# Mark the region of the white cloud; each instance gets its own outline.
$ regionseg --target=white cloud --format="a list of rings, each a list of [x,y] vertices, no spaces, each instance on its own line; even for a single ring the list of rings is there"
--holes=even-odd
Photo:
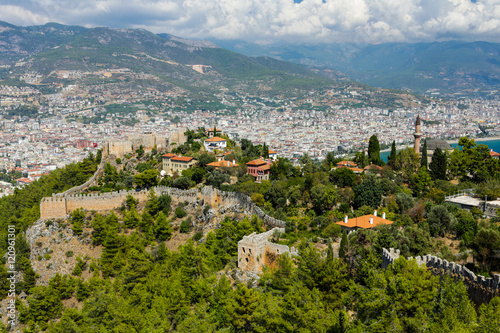
[[[12,24],[21,25],[38,25],[43,24],[49,22],[49,18],[35,13],[19,6],[11,5],[0,5],[0,20],[5,21]]]
[[[460,38],[468,40],[487,40],[500,42],[500,4],[498,0],[478,0],[475,4],[469,0],[303,0],[300,4],[289,0],[93,0],[84,1],[78,0],[2,0],[11,1],[11,5],[0,5],[0,19],[20,25],[42,24],[50,20],[62,23],[91,26],[130,27],[142,27],[157,33],[164,32],[188,38],[202,38],[243,39],[249,41],[272,42],[280,41],[313,43],[318,42],[343,42],[355,41],[365,43],[374,43],[394,41],[429,41],[441,38]]]

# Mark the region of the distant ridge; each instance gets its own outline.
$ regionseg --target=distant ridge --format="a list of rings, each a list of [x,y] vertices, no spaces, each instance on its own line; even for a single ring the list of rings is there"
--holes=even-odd
[[[494,90],[500,88],[500,44],[479,41],[475,42],[452,41],[423,43],[385,43],[376,45],[364,44],[337,44],[303,45],[282,44],[264,45],[253,44],[240,41],[224,41],[214,40],[218,45],[251,56],[265,55],[280,59],[314,67],[319,66],[331,68],[346,74],[352,78],[369,85],[378,86],[385,88],[406,89],[419,93],[423,93],[436,88],[438,92],[447,94],[461,93],[466,95],[477,94],[483,91]]]
[[[190,40],[164,33],[158,35],[143,29],[113,29],[104,27],[88,28],[50,23],[39,26],[20,27],[0,21],[0,65],[13,65],[21,59],[32,70],[47,75],[55,71],[66,70],[97,71],[104,69],[112,69],[127,68],[136,73],[151,74],[148,84],[154,84],[154,79],[168,86],[174,86],[185,91],[197,92],[201,89],[208,91],[217,91],[221,89],[241,89],[246,92],[255,91],[270,93],[281,93],[288,90],[299,89],[311,89],[336,84],[334,81],[299,65],[270,58],[253,58],[219,47],[214,42],[198,40]],[[192,68],[201,64],[208,71],[201,73]],[[19,74],[27,68],[18,68]]]

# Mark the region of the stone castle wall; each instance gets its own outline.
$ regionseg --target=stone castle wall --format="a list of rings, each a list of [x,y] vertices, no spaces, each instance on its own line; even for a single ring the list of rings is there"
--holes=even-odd
[[[466,267],[431,255],[426,255],[424,256],[410,257],[406,259],[415,259],[420,266],[424,266],[431,270],[436,275],[448,275],[457,280],[462,280],[468,287],[469,294],[472,300],[478,304],[487,302],[495,296],[500,295],[500,274],[495,274],[493,278],[486,278],[480,275],[476,275]],[[388,250],[384,248],[382,256],[382,267],[386,268],[400,257],[400,251],[392,248]]]
[[[110,140],[107,144],[108,146],[110,156],[111,155],[113,155],[117,157],[122,157],[126,155],[127,154],[132,153],[132,142],[130,141],[120,141]]]
[[[148,134],[139,134],[130,136],[125,140],[109,140],[107,144],[109,150],[109,154],[120,158],[127,154],[131,153],[142,145],[144,150],[149,151],[156,146],[158,150],[159,149],[163,149],[167,147],[167,138],[163,136],[158,136],[155,134]]]
[[[112,210],[120,207],[129,194],[141,202],[147,201],[148,190],[139,191],[131,190],[105,193],[85,194],[55,194],[51,197],[43,198],[40,204],[41,219],[61,219],[65,218],[74,210],[78,208],[83,208],[87,210],[106,211]],[[220,191],[209,186],[204,187],[200,190],[196,189],[183,190],[169,187],[159,186],[153,188],[157,195],[168,194],[171,196],[174,203],[184,202],[200,204],[208,204],[214,207],[232,207],[236,206],[242,208],[247,215],[255,215],[264,222],[268,226],[285,228],[285,222],[271,217],[264,213],[261,208],[254,204],[249,196],[240,193]],[[77,188],[84,188],[81,185]]]

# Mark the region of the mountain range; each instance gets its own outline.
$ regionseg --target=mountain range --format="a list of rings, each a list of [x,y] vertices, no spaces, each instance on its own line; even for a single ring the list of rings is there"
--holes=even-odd
[[[249,57],[220,47],[210,42],[189,40],[166,34],[156,35],[143,29],[132,29],[88,28],[50,23],[42,26],[19,27],[5,22],[0,22],[0,65],[11,66],[10,71],[24,71],[28,69],[45,75],[62,70],[72,70],[93,71],[107,69],[127,68],[136,73],[151,74],[169,89],[173,87],[193,92],[201,89],[216,91],[226,88],[260,92],[280,92],[297,89],[309,89],[335,84],[332,80],[308,69],[304,66],[268,57]],[[20,61],[26,65],[22,69],[12,66]],[[193,66],[202,65],[201,69],[194,70]],[[3,70],[4,77],[8,75],[9,71]]]
[[[491,94],[491,90],[497,90],[500,85],[500,44],[484,42],[470,42],[454,41],[423,43],[388,43],[375,45],[365,44],[330,44],[308,45],[275,44],[265,45],[254,44],[235,40],[214,40],[212,41],[225,48],[251,56],[261,56],[265,55],[284,60],[313,67],[327,67],[343,73],[353,79],[366,84],[384,88],[401,89],[412,91],[418,93],[434,93],[438,91],[442,93],[453,94]]]

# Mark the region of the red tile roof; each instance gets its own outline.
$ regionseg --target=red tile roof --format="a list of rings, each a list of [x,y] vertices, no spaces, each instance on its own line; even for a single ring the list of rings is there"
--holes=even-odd
[[[352,167],[357,167],[357,164],[352,161],[342,161],[338,163],[337,162],[337,167],[345,167],[343,166]]]
[[[186,157],[182,156],[178,156],[171,159],[173,161],[184,162],[188,162],[194,159],[192,158],[194,157]]]
[[[170,153],[162,155],[164,157],[174,157],[177,155]]]
[[[388,225],[393,224],[393,221],[388,220],[380,217],[369,214],[370,215],[366,215],[349,219],[348,220],[346,224],[345,221],[343,221],[336,222],[338,225],[352,228],[356,227],[368,229],[366,228],[372,228],[381,225]],[[371,218],[373,218],[373,224],[369,223]]]
[[[251,161],[247,163],[246,164],[250,166],[258,166],[266,164],[267,162],[261,159],[257,159],[252,161]]]
[[[233,166],[233,163],[229,161],[222,160],[220,161],[210,163],[206,164],[209,166],[213,166],[217,168],[220,167],[229,167],[238,166],[238,164],[234,164]]]
[[[217,142],[226,141],[228,140],[218,137],[214,137],[210,138],[204,141],[207,142]]]

